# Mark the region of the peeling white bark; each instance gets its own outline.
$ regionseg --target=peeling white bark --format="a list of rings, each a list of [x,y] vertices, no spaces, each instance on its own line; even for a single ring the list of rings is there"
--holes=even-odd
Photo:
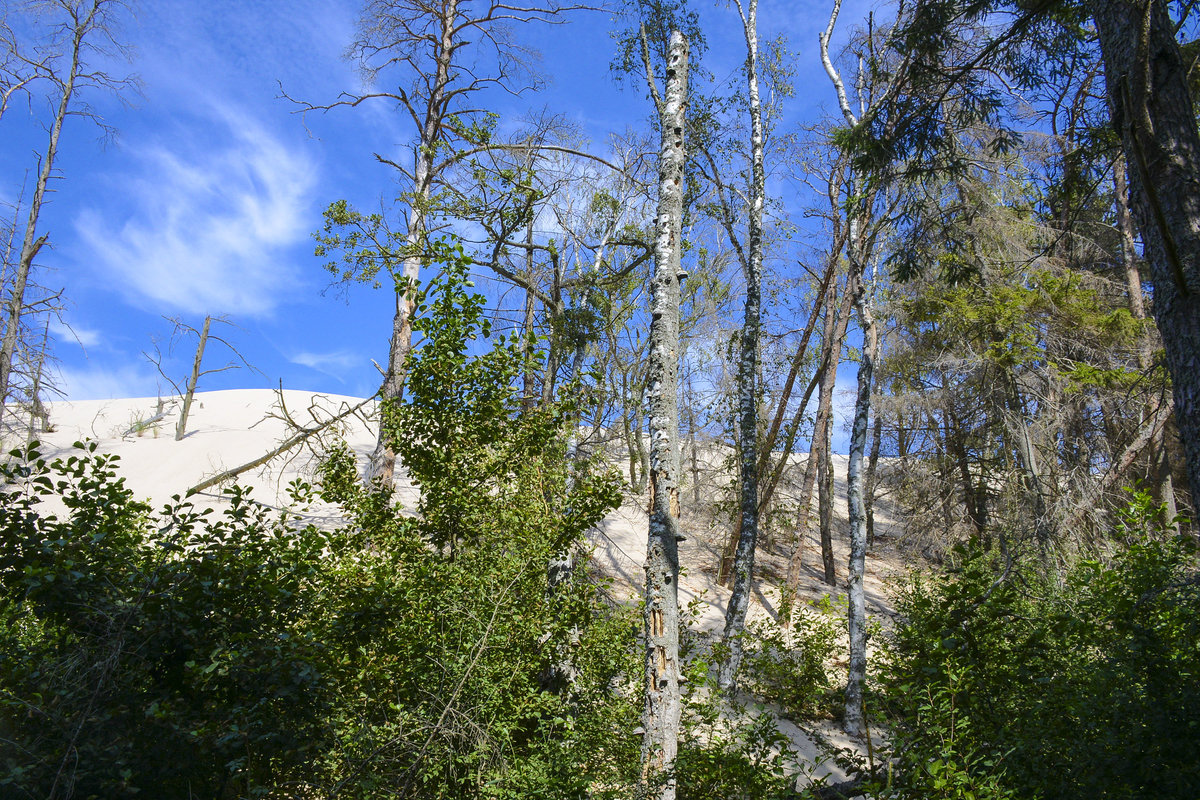
[[[649,68],[646,75],[656,100],[660,122],[659,191],[654,274],[652,282],[650,349],[647,397],[650,435],[650,500],[644,614],[646,651],[641,784],[642,793],[663,800],[675,800],[674,762],[677,754],[680,713],[679,673],[678,534],[680,463],[678,435],[679,282],[681,255],[685,121],[687,96],[688,41],[677,31],[671,34],[665,84],[661,99]]]
[[[761,322],[761,284],[763,253],[763,216],[765,192],[764,135],[758,80],[757,0],[748,0],[745,7],[737,0],[737,7],[741,15],[747,48],[747,85],[751,126],[751,171],[749,193],[748,251],[745,263],[746,290],[738,374],[740,477],[740,532],[733,568],[733,587],[726,614],[724,640],[728,648],[728,657],[719,667],[718,685],[725,692],[734,688],[743,650],[742,638],[751,592],[759,523],[758,468],[757,360]]]

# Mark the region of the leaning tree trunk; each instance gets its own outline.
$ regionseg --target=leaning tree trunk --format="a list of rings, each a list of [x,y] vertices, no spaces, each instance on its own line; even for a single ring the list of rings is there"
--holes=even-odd
[[[176,425],[175,440],[180,441],[185,437],[188,420],[196,389],[201,372],[202,363],[212,320],[211,316],[206,316],[200,332],[192,369],[186,387],[182,402],[179,418]]]
[[[1099,0],[1091,6],[1103,58],[1111,118],[1126,155],[1131,206],[1141,232],[1154,290],[1153,312],[1162,337],[1173,388],[1176,419],[1184,447],[1190,487],[1200,486],[1200,140],[1189,85],[1189,71],[1181,56],[1166,3],[1161,0]]]
[[[687,88],[688,44],[682,33],[671,32],[664,94],[660,100],[651,75],[646,75],[657,100],[660,123],[659,190],[654,273],[652,282],[650,351],[647,393],[651,443],[649,523],[644,604],[645,645],[645,699],[642,720],[641,793],[665,800],[674,800],[676,793],[674,764],[677,752],[681,704],[679,686],[678,534],[680,461],[678,435],[679,276],[681,269],[684,146]]]
[[[742,19],[748,54],[746,67],[751,125],[751,153],[752,157],[745,306],[738,374],[740,475],[740,532],[733,568],[733,588],[727,607],[723,639],[729,652],[718,672],[718,686],[724,691],[733,690],[743,651],[742,637],[751,594],[759,521],[758,470],[757,358],[761,317],[761,284],[763,236],[762,223],[765,192],[764,137],[757,73],[757,0],[749,0]]]

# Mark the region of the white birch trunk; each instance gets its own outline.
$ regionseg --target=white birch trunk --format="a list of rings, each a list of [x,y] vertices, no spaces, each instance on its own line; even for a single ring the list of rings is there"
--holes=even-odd
[[[745,10],[738,1],[747,47],[747,77],[751,131],[751,175],[745,307],[738,372],[740,474],[740,533],[733,566],[733,588],[727,607],[724,636],[729,655],[718,671],[718,685],[725,692],[734,688],[743,650],[742,638],[751,592],[758,531],[758,424],[756,383],[758,346],[761,321],[761,286],[763,235],[762,226],[765,190],[764,137],[757,72],[757,0],[748,0]]]
[[[659,191],[654,274],[652,283],[650,353],[647,396],[650,432],[650,500],[644,612],[646,643],[641,784],[641,794],[665,800],[674,800],[677,791],[673,765],[677,754],[680,713],[679,672],[678,535],[680,460],[678,440],[679,273],[681,253],[685,122],[686,114],[688,49],[686,38],[677,31],[671,33],[665,87],[658,109],[662,137],[659,161]]]
[[[863,584],[868,533],[863,463],[868,435],[874,364],[878,343],[878,339],[864,275],[864,265],[855,253],[851,258],[851,279],[854,283],[854,302],[863,335],[863,350],[858,375],[858,386],[848,461],[847,493],[850,529],[850,548],[848,570],[848,610],[849,666],[845,698],[844,730],[852,737],[862,737],[866,731],[863,704],[863,691],[866,673],[866,618],[864,588]],[[856,235],[851,234],[851,252],[857,251]],[[851,221],[852,229],[857,229],[858,221]]]

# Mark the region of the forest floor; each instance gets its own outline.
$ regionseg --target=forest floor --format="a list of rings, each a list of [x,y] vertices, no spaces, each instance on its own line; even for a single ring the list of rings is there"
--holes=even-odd
[[[44,457],[68,455],[73,442],[90,438],[98,443],[98,451],[121,456],[121,474],[139,499],[149,500],[157,508],[211,476],[253,461],[274,449],[292,433],[285,416],[306,428],[356,406],[361,399],[298,391],[232,390],[197,394],[183,440],[174,440],[179,403],[168,401],[160,411],[156,398],[52,403],[50,409],[52,431],[39,435]],[[730,513],[720,510],[733,500],[720,464],[725,456],[713,447],[699,452],[695,471],[685,452],[685,474],[699,476],[699,486],[683,485],[680,604],[695,603],[694,627],[701,636],[714,637],[722,631],[729,590],[716,583],[717,568],[730,527]],[[593,567],[614,580],[614,591],[636,601],[641,592],[648,525],[645,496],[628,492],[621,507],[612,512],[591,535]],[[848,559],[848,525],[846,503],[846,456],[834,456],[835,520],[833,542],[838,585],[829,587],[823,580],[819,537],[811,524],[804,538],[799,600],[818,603],[827,598],[833,613],[844,619],[846,604],[845,584]],[[333,508],[292,509],[287,487],[293,480],[314,481],[320,438],[315,438],[239,478],[259,502],[298,514],[300,523],[336,524],[338,515]],[[884,497],[875,506],[876,543],[868,554],[865,583],[868,614],[886,627],[894,613],[890,603],[889,582],[907,572],[899,545],[901,529],[899,510]],[[792,528],[784,520],[769,526],[759,546],[750,619],[776,618],[788,562],[794,545]],[[815,764],[823,761],[816,739],[861,753],[861,746],[845,738],[832,720],[807,723],[808,733],[785,721],[782,726],[803,759]],[[354,413],[326,433],[339,435],[364,461],[374,444],[373,428],[365,416]],[[196,506],[219,508],[223,501],[218,486],[192,496]],[[396,497],[407,508],[415,507],[416,490],[399,476]],[[796,486],[786,482],[776,494],[780,506],[795,505]],[[831,762],[822,762],[813,775],[839,780],[846,776]],[[796,482],[803,471],[805,455],[799,455],[787,473]],[[835,666],[845,669],[845,657]]]

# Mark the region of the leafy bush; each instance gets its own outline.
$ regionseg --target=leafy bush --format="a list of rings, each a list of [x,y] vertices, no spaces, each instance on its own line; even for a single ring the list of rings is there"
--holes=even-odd
[[[686,671],[688,679],[682,686],[684,698],[679,749],[676,764],[677,796],[680,800],[768,800],[792,797],[799,761],[790,741],[780,730],[774,717],[762,708],[750,709],[728,704],[709,674],[708,664],[701,659],[691,659]]]
[[[368,491],[354,478],[350,452],[336,448],[323,463],[321,492],[345,508],[347,525],[331,532],[294,528],[236,487],[228,491],[229,508],[217,515],[178,501],[156,513],[137,501],[93,444],[66,460],[48,463],[33,449],[17,455],[0,473],[0,793],[16,797],[395,797],[468,798],[624,796],[636,775],[638,705],[625,676],[641,672],[630,613],[605,603],[604,587],[578,569],[576,579],[550,588],[546,565],[570,549],[619,497],[615,480],[582,469],[568,480],[561,447],[562,408],[522,414],[510,380],[524,354],[504,339],[477,357],[467,353],[484,334],[479,298],[467,292],[466,261],[449,248],[445,276],[430,288],[427,314],[415,325],[426,341],[409,360],[410,390],[404,405],[389,410],[389,430],[421,492],[417,518],[397,513],[388,491]],[[548,679],[551,665],[570,660],[575,679],[563,687]]]
[[[321,571],[326,538],[317,530],[290,531],[275,523],[239,489],[229,490],[230,506],[218,517],[178,501],[157,514],[135,499],[115,473],[116,458],[96,454],[92,443],[66,459],[47,463],[32,446],[0,469],[5,491],[0,494],[0,726],[1,787],[12,796],[127,797],[145,791],[160,797],[258,795],[265,785],[300,773],[320,737],[332,697],[320,675],[327,655],[310,624],[318,610],[307,582]]]
[[[902,621],[880,674],[893,718],[903,797],[925,797],[919,765],[937,759],[970,778],[975,795],[1071,798],[1193,798],[1200,783],[1200,763],[1195,759],[1200,729],[1200,580],[1193,539],[1160,526],[1161,513],[1144,494],[1135,492],[1118,531],[1120,541],[1110,558],[1079,561],[1061,583],[1043,575],[1029,559],[1003,566],[995,555],[968,548],[959,549],[960,566],[947,576],[913,581],[901,598]],[[949,724],[954,737],[942,735]]]
[[[768,701],[780,705],[787,716],[799,719],[828,713],[837,704],[834,677],[828,670],[835,654],[840,651],[840,632],[838,623],[831,610],[830,600],[827,596],[821,601],[803,605],[792,614],[792,627],[788,629],[769,619],[748,624],[746,634],[747,643],[742,669],[746,688]]]

